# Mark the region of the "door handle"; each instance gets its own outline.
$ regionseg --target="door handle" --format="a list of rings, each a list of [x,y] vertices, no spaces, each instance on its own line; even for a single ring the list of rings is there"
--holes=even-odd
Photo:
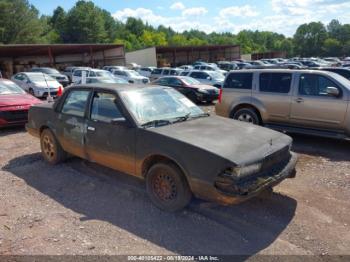
[[[294,100],[298,103],[300,103],[304,102],[304,99],[300,98],[298,98]]]
[[[88,130],[93,132],[94,130],[95,132],[95,127],[88,126],[87,128]]]

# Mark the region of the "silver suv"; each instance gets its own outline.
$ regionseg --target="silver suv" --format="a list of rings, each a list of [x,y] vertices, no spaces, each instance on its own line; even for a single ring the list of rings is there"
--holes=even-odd
[[[235,72],[230,72],[226,77],[216,109],[218,115],[256,124],[267,126],[278,130],[291,132],[337,138],[350,138],[350,108],[349,104],[350,92],[350,81],[335,73],[324,71],[308,70],[268,69],[260,70],[242,70]]]

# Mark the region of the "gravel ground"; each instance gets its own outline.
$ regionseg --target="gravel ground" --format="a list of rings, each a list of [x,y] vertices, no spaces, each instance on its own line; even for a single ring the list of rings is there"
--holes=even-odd
[[[286,180],[274,189],[272,197],[268,199],[256,198],[237,206],[225,207],[195,199],[185,211],[174,214],[164,213],[153,206],[146,195],[142,181],[76,158],[71,159],[59,166],[51,166],[42,161],[38,140],[28,135],[23,128],[0,130],[0,254],[32,255],[89,254],[147,255],[166,254],[242,254],[246,255],[265,254],[331,255],[335,254],[350,255],[350,219],[349,215],[350,203],[350,143],[327,139],[293,135],[294,143],[293,150],[300,154],[296,178]],[[213,106],[205,106],[206,110],[213,112]]]

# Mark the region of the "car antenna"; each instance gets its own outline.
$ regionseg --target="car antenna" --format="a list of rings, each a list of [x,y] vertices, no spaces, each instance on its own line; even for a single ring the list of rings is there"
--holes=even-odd
[[[42,73],[46,84],[48,89],[48,93],[47,100],[48,103],[54,102],[53,97],[52,99],[50,88],[47,82],[47,81],[46,77],[44,73]]]

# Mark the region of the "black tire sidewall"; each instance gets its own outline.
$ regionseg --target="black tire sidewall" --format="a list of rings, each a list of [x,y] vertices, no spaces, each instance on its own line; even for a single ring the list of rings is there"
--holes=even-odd
[[[152,166],[149,170],[146,176],[146,186],[147,192],[152,202],[160,209],[164,211],[171,212],[175,212],[180,210],[187,206],[191,199],[192,195],[189,187],[185,177],[178,167],[171,163],[159,163]],[[177,190],[177,198],[173,201],[166,203],[159,199],[153,191],[153,182],[154,176],[160,171],[165,172],[172,177],[176,184]]]
[[[252,118],[254,122],[253,123],[253,124],[258,125],[260,124],[260,120],[259,120],[258,116],[254,110],[247,108],[243,108],[245,109],[241,109],[234,113],[232,117],[233,119],[238,120],[239,116],[243,114],[249,114]]]

